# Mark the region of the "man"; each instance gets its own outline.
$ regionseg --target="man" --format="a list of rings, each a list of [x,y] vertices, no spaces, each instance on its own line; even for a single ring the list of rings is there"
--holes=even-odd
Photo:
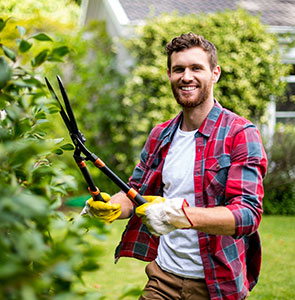
[[[267,161],[258,130],[252,123],[223,108],[213,96],[213,86],[219,79],[221,70],[217,62],[217,52],[215,46],[201,36],[190,33],[175,38],[165,46],[168,57],[168,76],[174,96],[182,108],[180,114],[173,119],[155,127],[150,134],[129,183],[143,195],[155,195],[146,197],[148,202],[134,210],[134,205],[122,191],[110,198],[104,194],[106,203],[89,200],[84,212],[88,212],[110,222],[117,218],[127,218],[131,217],[116,252],[116,257],[129,256],[152,262],[145,267],[149,280],[140,299],[191,299],[195,300],[212,299],[245,299],[257,282],[261,261],[260,239],[257,230],[261,219],[263,191],[262,181],[266,171]]]

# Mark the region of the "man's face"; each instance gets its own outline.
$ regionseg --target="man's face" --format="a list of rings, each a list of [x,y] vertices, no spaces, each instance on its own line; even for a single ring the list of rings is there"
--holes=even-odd
[[[183,107],[197,107],[211,97],[213,97],[213,92],[212,88],[214,83],[218,81],[220,74],[220,67],[217,66],[211,71],[209,63],[208,55],[204,50],[199,47],[193,47],[195,48],[186,49],[179,52],[173,52],[171,56],[171,67],[168,71],[168,75],[174,96],[178,103]]]

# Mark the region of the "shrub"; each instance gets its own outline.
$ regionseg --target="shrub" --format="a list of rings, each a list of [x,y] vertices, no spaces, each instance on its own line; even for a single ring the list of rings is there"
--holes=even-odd
[[[0,298],[7,300],[18,299],[23,300],[56,299],[100,299],[100,295],[87,295],[74,290],[74,283],[81,278],[84,271],[98,269],[96,249],[88,244],[84,236],[85,228],[90,226],[90,220],[83,218],[70,222],[62,212],[57,210],[61,203],[61,197],[74,188],[75,182],[71,176],[66,176],[63,170],[64,166],[60,161],[57,165],[52,150],[62,146],[61,139],[57,140],[48,139],[47,132],[50,126],[47,117],[58,109],[46,97],[43,82],[42,65],[49,61],[60,60],[67,51],[61,51],[47,34],[42,33],[27,37],[25,27],[19,26],[15,29],[19,34],[13,49],[1,44],[0,73],[0,203]],[[44,44],[45,48],[36,55],[31,56],[30,52],[36,43]],[[7,20],[0,19],[0,32],[7,28]],[[102,233],[104,229],[98,221],[93,220],[96,224],[97,233]]]
[[[273,139],[273,142],[268,154],[269,163],[268,172],[264,181],[265,196],[264,199],[264,212],[267,214],[295,215],[295,159],[294,155],[295,151],[295,131],[293,126],[287,125],[279,124],[276,129]]]

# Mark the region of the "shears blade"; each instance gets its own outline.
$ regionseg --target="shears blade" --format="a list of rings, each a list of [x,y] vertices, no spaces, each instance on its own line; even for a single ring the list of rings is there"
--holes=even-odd
[[[60,109],[60,113],[65,123],[70,134],[74,133],[77,134],[78,132],[77,126],[71,107],[70,110],[70,114],[65,111],[61,102],[55,92],[48,79],[45,76],[45,81],[48,88],[53,98],[56,99],[59,105]],[[70,107],[69,101],[66,95],[67,103],[67,105],[65,101],[67,111],[68,111],[68,107]],[[63,89],[63,93],[61,89],[61,92],[64,99],[64,93],[66,94],[64,88]]]
[[[72,128],[72,132],[78,134],[79,134],[79,132],[75,117],[68,98],[67,94],[62,81],[60,77],[60,76],[56,75],[57,79],[60,89],[65,105],[68,116],[71,123]]]

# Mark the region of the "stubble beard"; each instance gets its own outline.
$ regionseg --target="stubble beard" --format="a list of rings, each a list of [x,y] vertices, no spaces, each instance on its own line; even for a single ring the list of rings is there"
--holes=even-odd
[[[173,94],[178,104],[185,108],[193,108],[198,106],[205,102],[209,98],[211,91],[212,84],[205,84],[204,86],[199,87],[200,91],[199,90],[199,95],[192,100],[190,97],[186,98],[187,97],[181,97],[176,86],[172,85],[171,86]]]

